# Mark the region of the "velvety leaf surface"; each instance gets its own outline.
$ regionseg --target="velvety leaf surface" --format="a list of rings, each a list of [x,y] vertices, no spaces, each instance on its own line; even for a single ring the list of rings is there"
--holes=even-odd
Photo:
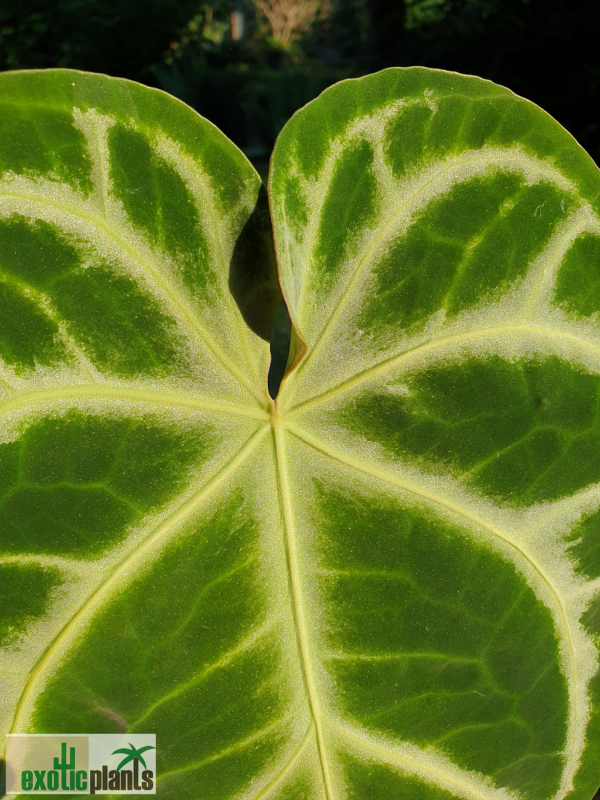
[[[292,118],[277,141],[270,178],[271,206],[284,295],[307,354],[285,380],[277,403],[288,498],[288,534],[296,540],[297,602],[303,609],[305,663],[328,798],[438,797],[591,797],[600,783],[595,695],[597,616],[586,610],[598,591],[598,514],[600,495],[598,303],[593,292],[600,263],[599,173],[593,163],[564,130],[536,106],[484,80],[421,69],[396,69],[334,87]]]
[[[591,799],[599,784],[598,645],[600,638],[600,443],[599,388],[600,176],[594,164],[559,125],[531,103],[478,78],[415,68],[391,70],[335,86],[292,118],[277,141],[267,195],[251,165],[215,128],[173,98],[125,81],[61,70],[0,75],[0,381],[0,663],[2,732],[156,732],[159,794],[165,800],[520,800]],[[268,338],[279,302],[271,229],[283,291],[294,325],[287,376],[274,403],[267,395]]]
[[[292,713],[285,701],[298,672],[279,670],[281,644],[263,590],[260,532],[243,467],[266,421],[268,344],[248,328],[242,315],[250,315],[263,338],[268,336],[279,301],[268,214],[255,219],[261,180],[241,153],[212,126],[174,98],[132,83],[65,70],[0,75],[0,403],[2,418],[0,446],[0,727],[3,734],[11,730],[77,731],[160,730],[163,792],[193,796],[194,788],[215,785],[232,796],[272,758],[271,736]],[[233,253],[250,222],[255,236],[266,238],[260,254],[247,250],[241,267]],[[257,757],[249,762],[245,741],[257,742]],[[225,761],[230,779],[222,780]]]

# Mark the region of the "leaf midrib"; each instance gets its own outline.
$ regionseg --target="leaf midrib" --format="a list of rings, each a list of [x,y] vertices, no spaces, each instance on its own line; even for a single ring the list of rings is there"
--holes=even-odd
[[[324,787],[327,800],[334,800],[330,771],[324,742],[322,712],[313,672],[309,638],[303,603],[293,519],[293,512],[287,474],[287,461],[284,441],[285,431],[281,419],[274,418],[272,425],[273,444],[283,528],[285,539],[285,548],[290,589],[300,662],[312,718],[314,722],[317,745]]]

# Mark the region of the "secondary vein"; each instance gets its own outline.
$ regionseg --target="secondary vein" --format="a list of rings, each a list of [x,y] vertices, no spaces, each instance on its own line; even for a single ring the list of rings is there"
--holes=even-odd
[[[507,335],[528,333],[545,338],[554,338],[567,341],[591,353],[600,361],[600,346],[577,335],[564,331],[557,330],[527,323],[507,323],[442,337],[417,345],[403,352],[390,357],[360,372],[351,378],[332,387],[324,392],[294,406],[287,412],[288,416],[303,413],[324,403],[328,400],[360,384],[392,367],[397,366],[430,352],[435,352],[455,345],[483,339]]]
[[[68,387],[33,390],[8,399],[0,403],[0,415],[4,413],[40,403],[81,398],[111,400],[129,400],[135,402],[208,410],[265,421],[268,419],[267,412],[218,401],[212,401],[174,392],[170,393],[136,388],[93,384],[91,385],[77,385]]]

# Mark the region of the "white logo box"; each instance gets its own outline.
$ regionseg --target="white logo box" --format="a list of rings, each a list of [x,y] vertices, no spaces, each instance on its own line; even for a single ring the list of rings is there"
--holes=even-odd
[[[156,794],[156,734],[129,734],[9,734],[6,738],[6,793],[34,795],[77,794]],[[115,753],[116,749],[127,751]]]

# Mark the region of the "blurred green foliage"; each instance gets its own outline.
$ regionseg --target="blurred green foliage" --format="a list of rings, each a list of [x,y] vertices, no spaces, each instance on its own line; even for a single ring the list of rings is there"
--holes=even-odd
[[[212,53],[199,52],[175,62],[167,68],[160,66],[156,72],[160,87],[190,104],[215,124],[245,152],[262,170],[265,166],[276,137],[284,124],[294,112],[315,97],[328,86],[341,79],[353,75],[350,70],[331,68],[321,62],[304,60],[296,63],[283,59],[281,66],[273,67],[266,64],[225,58],[219,51]]]
[[[198,5],[197,0],[0,0],[0,69],[67,67],[104,73],[146,81],[151,75],[153,65],[172,39],[194,13]]]

